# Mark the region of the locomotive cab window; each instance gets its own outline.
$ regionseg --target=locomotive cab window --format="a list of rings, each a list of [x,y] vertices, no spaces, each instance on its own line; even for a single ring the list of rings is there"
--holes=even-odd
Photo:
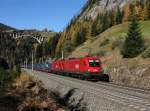
[[[100,63],[99,60],[89,60],[89,66],[92,67],[100,67]]]

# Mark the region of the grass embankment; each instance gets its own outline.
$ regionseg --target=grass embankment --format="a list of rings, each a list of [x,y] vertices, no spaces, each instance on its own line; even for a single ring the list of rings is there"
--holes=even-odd
[[[74,110],[87,111],[84,109],[86,109],[85,107],[81,107],[81,101],[74,105],[70,104],[69,101],[72,96],[73,95],[75,90],[73,89],[72,89],[63,97],[59,95],[61,95],[59,92],[55,91],[48,90],[44,88],[44,84],[40,81],[31,76],[29,76],[26,72],[22,72],[21,75],[16,78],[9,87],[5,88],[5,90],[1,91],[0,92],[1,96],[0,97],[0,111],[70,111],[71,109]]]
[[[12,84],[7,88],[6,88],[4,92],[0,92],[2,93],[0,99],[0,110],[3,111],[38,111],[42,110],[47,111],[64,111],[61,109],[63,109],[61,105],[58,104],[47,95],[49,95],[48,92],[43,86],[42,82],[40,81],[35,80],[35,79],[24,72],[19,76],[18,76]]]
[[[127,34],[128,30],[128,23],[124,23],[124,24],[117,25],[110,28],[98,36],[91,40],[86,41],[85,43],[80,46],[74,51],[72,53],[70,56],[77,57],[85,57],[83,56],[87,55],[88,51],[91,50],[91,55],[93,56],[97,56],[101,58],[103,64],[105,64],[105,66],[106,72],[110,74],[111,81],[115,83],[130,86],[144,88],[149,89],[150,87],[150,58],[142,58],[141,56],[142,54],[135,58],[129,59],[124,59],[120,53],[121,48]],[[150,47],[150,21],[141,21],[140,24],[140,29],[141,27],[143,37],[145,41],[145,45],[146,47]]]
[[[95,54],[96,54],[102,51],[103,51],[107,50],[106,51],[111,54],[114,50],[112,50],[113,44],[118,41],[119,42],[120,40],[120,42],[124,40],[126,36],[128,29],[128,23],[124,23],[124,24],[117,25],[110,28],[98,36],[92,39],[93,40],[88,40],[83,44],[80,46],[74,51],[72,53],[70,56],[78,57],[82,57],[86,55],[88,52],[90,48],[92,52],[90,53]],[[146,44],[146,45],[150,45],[150,21],[143,21],[139,23],[141,24],[140,25],[142,32],[142,34],[145,40]],[[117,46],[117,43],[116,44]]]

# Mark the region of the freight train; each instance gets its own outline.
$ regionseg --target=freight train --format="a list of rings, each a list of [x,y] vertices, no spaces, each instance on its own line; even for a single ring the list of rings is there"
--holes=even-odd
[[[73,77],[77,77],[84,80],[98,80],[105,81],[109,82],[109,78],[108,74],[104,74],[104,72],[103,70],[101,60],[96,57],[85,57],[81,58],[74,58],[62,59],[56,60],[50,63],[48,62],[43,63],[39,64],[35,64],[33,65],[33,69],[39,71],[50,73],[58,74],[60,75]],[[28,68],[32,69],[32,65],[28,65]]]

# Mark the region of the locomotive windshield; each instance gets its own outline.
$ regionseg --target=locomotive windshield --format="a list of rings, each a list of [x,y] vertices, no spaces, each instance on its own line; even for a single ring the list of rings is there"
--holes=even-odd
[[[100,63],[99,60],[89,60],[89,66],[92,67],[100,67]]]

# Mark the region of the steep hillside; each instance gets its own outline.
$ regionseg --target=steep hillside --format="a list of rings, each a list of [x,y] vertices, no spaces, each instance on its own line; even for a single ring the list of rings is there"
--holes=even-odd
[[[15,30],[15,28],[13,28],[4,24],[0,23],[0,31],[13,30]]]
[[[149,14],[150,8],[150,1],[148,0],[88,0],[84,7],[82,9],[81,13],[77,16],[76,16],[71,20],[69,24],[66,28],[61,34],[59,41],[56,48],[56,57],[60,57],[61,55],[61,51],[64,50],[64,52],[69,53],[77,47],[89,39],[93,39],[101,33],[102,33],[111,27],[120,24],[122,24],[129,21],[131,16],[131,12],[135,11],[135,13],[137,16],[138,20],[144,21],[149,20],[150,20],[150,12]],[[70,48],[67,47],[69,46]],[[67,53],[66,56],[68,55]]]
[[[76,57],[82,57],[88,54],[88,53],[90,49],[91,54],[93,55],[97,55],[102,51],[106,51],[108,56],[112,54],[111,52],[112,50],[113,44],[118,41],[119,42],[120,40],[120,42],[124,40],[127,32],[128,30],[128,23],[122,23],[124,24],[117,25],[110,28],[101,34],[91,40],[86,41],[86,42],[77,48],[72,52],[71,56]],[[146,42],[146,45],[150,45],[149,42],[150,44],[150,21],[141,21],[140,24],[141,24],[142,34]]]

